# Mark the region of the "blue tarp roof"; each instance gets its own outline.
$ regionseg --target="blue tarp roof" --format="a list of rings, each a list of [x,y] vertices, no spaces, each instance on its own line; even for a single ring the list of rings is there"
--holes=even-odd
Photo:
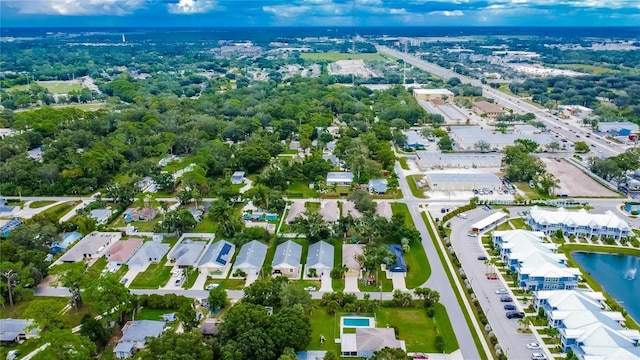
[[[393,244],[388,245],[388,246],[391,251],[395,256],[396,254],[396,262],[392,265],[388,267],[389,271],[394,272],[407,272],[407,270],[404,257],[403,258],[403,253],[401,245],[395,244]]]

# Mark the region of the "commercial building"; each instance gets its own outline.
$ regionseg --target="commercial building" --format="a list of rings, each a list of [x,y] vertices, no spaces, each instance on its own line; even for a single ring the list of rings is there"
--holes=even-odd
[[[429,172],[425,177],[430,190],[435,191],[471,191],[475,189],[481,189],[485,188],[495,190],[502,187],[502,181],[496,176],[492,174],[474,173],[451,173]]]
[[[447,89],[418,89],[414,88],[413,91],[414,98],[417,100],[421,100],[428,101],[436,99],[454,101],[454,93]]]
[[[631,134],[637,134],[639,130],[638,125],[630,122],[598,122],[598,130],[601,132],[610,134],[612,136],[627,136]]]
[[[495,104],[484,101],[478,101],[474,103],[472,109],[475,113],[481,116],[485,116],[491,119],[495,119],[500,116],[506,113],[501,107]]]
[[[477,233],[483,232],[487,230],[491,229],[495,227],[506,220],[507,216],[504,212],[500,211],[494,213],[479,221],[471,225],[471,231]]]
[[[518,286],[532,291],[541,290],[570,289],[576,288],[580,272],[578,268],[566,268],[566,255],[557,253],[557,244],[543,242],[545,235],[541,232],[535,232],[523,230],[510,230],[508,231],[493,231],[493,244],[500,250],[501,259],[509,269],[517,274]]]
[[[406,146],[411,148],[418,149],[425,148],[423,147],[427,144],[427,140],[422,137],[417,131],[405,131],[404,134],[407,138],[406,142]]]
[[[416,156],[416,162],[420,170],[424,171],[428,169],[441,168],[500,168],[502,161],[502,155],[493,153],[445,153],[433,151],[427,151],[421,150],[415,152]]]
[[[516,139],[525,139],[532,140],[543,146],[557,141],[546,133],[538,134],[505,134],[485,129],[479,126],[451,126],[450,135],[454,141],[458,150],[472,151],[476,151],[476,145],[481,139],[490,145],[491,150],[495,151],[499,151],[503,149],[507,146],[513,145]]]
[[[593,109],[584,106],[578,105],[561,105],[557,108],[562,111],[567,116],[574,116],[579,118],[584,119],[592,115]]]
[[[593,237],[598,238],[613,237],[616,241],[631,234],[631,229],[628,224],[616,215],[610,209],[603,214],[592,214],[583,209],[576,211],[568,211],[564,208],[560,208],[556,210],[546,210],[534,205],[527,215],[527,221],[533,231],[541,231],[548,235],[554,233],[558,230],[562,230],[563,234],[567,236],[573,235],[578,237],[591,238]]]

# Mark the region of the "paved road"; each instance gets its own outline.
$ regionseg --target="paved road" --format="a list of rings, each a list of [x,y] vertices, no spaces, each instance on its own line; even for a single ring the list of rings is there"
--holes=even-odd
[[[480,255],[487,255],[478,238],[467,235],[471,225],[487,216],[491,213],[480,208],[466,212],[469,218],[465,219],[455,217],[451,220],[452,228],[450,240],[475,293],[501,345],[511,359],[529,359],[532,352],[526,348],[526,343],[539,342],[532,334],[522,334],[515,332],[519,326],[516,319],[507,319],[505,315],[504,303],[500,302],[500,295],[495,294],[495,290],[508,287],[499,280],[488,280],[484,275],[487,271],[487,265],[476,259]],[[521,309],[522,305],[516,303]]]
[[[522,114],[527,113],[534,113],[538,119],[548,123],[548,129],[555,132],[571,141],[586,141],[589,145],[594,144],[593,150],[597,154],[607,157],[619,154],[625,150],[626,146],[619,146],[609,147],[606,141],[601,137],[592,135],[591,139],[583,136],[584,128],[572,123],[564,121],[557,117],[549,113],[548,109],[541,109],[524,101],[519,98],[501,92],[486,85],[483,85],[479,80],[467,77],[432,63],[429,63],[415,56],[392,49],[385,46],[376,46],[377,50],[390,54],[395,57],[399,58],[421,69],[432,73],[446,79],[453,77],[459,78],[462,82],[483,88],[483,96],[494,99],[499,104],[503,106],[514,110],[514,112]],[[576,138],[576,134],[581,134],[580,138]]]

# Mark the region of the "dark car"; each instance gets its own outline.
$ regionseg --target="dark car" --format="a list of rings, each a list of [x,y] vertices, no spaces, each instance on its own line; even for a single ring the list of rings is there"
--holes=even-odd
[[[504,310],[517,310],[516,306],[512,304],[508,304],[504,305]]]
[[[524,318],[525,314],[523,312],[517,311],[508,311],[506,312],[506,316],[508,319],[519,318]]]
[[[509,296],[502,296],[500,299],[501,302],[511,302],[514,300]]]
[[[483,261],[488,259],[487,256],[481,255],[477,257],[477,260],[479,260]]]

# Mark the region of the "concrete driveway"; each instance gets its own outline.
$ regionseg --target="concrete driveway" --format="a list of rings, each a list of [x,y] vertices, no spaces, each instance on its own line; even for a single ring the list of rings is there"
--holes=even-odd
[[[395,290],[400,290],[404,291],[407,290],[405,279],[405,273],[398,273],[392,272],[390,273],[394,291]]]
[[[347,292],[352,293],[359,293],[360,291],[358,285],[358,280],[360,280],[356,277],[345,277],[345,287],[344,292],[347,293]]]
[[[247,287],[257,280],[259,276],[258,274],[254,273],[248,273],[246,277],[245,287]]]
[[[332,280],[329,274],[327,273],[326,273],[321,276],[321,286],[319,290],[319,291],[324,292],[331,292],[333,291],[332,286]]]
[[[200,273],[194,284],[191,289],[197,290],[201,290],[204,289],[208,276],[208,274],[204,273]]]
[[[139,268],[135,267],[137,268],[130,268],[127,272],[123,277],[123,279],[127,279],[127,281],[124,285],[128,288],[131,283],[142,270],[143,269]]]

